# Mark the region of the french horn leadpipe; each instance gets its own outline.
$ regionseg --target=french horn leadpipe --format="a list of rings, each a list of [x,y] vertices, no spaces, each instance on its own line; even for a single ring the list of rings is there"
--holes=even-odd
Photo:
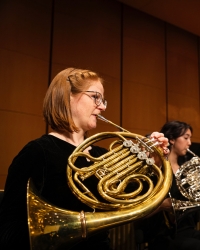
[[[195,157],[199,157],[197,155],[188,148],[187,151],[188,152],[194,156]]]
[[[132,133],[109,121],[104,118],[104,122],[108,122],[123,131],[111,132],[104,132],[96,134],[84,140],[74,151],[68,160],[68,164],[66,168],[67,180],[69,186],[74,195],[82,202],[92,208],[93,212],[77,211],[72,211],[58,207],[50,203],[41,196],[35,188],[31,179],[29,180],[27,188],[27,198],[28,220],[31,250],[35,250],[52,249],[50,250],[69,249],[80,241],[98,232],[131,222],[145,217],[154,211],[162,202],[165,198],[171,186],[172,176],[171,166],[162,151],[152,142],[143,136]],[[85,152],[88,147],[103,140],[113,139],[106,153],[98,158],[93,157]],[[97,189],[102,198],[100,199],[93,194],[93,190],[89,190],[85,183],[86,179],[91,177],[93,174],[98,183],[93,189]],[[77,157],[85,157],[92,164],[88,167],[79,168],[76,164]],[[136,184],[136,188],[129,193],[125,191],[128,184]],[[163,168],[155,164],[153,156],[157,157]],[[143,185],[144,181],[149,188],[146,191]],[[156,180],[156,184],[152,180],[152,174]],[[98,116],[102,121],[102,116]]]

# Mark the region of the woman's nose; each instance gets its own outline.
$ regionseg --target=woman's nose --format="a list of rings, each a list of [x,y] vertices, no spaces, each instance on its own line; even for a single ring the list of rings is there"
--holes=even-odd
[[[104,105],[103,101],[98,107],[101,111],[105,111],[106,109],[106,105]]]

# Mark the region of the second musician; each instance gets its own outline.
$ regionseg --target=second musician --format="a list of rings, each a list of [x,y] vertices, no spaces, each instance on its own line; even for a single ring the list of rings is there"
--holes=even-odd
[[[167,197],[154,215],[144,221],[144,228],[145,236],[148,241],[149,245],[149,250],[161,250],[159,249],[168,250],[200,250],[200,231],[196,230],[196,227],[198,219],[197,212],[191,212],[186,215],[181,219],[177,220],[172,208],[171,199]],[[168,158],[172,168],[173,172],[173,180],[172,185],[170,191],[171,197],[178,200],[187,200],[180,192],[175,179],[175,174],[180,167],[180,158],[186,155],[187,151],[191,145],[191,139],[193,130],[191,126],[185,122],[177,121],[172,121],[165,123],[161,130],[165,137],[167,137],[169,141],[169,146],[170,152]]]

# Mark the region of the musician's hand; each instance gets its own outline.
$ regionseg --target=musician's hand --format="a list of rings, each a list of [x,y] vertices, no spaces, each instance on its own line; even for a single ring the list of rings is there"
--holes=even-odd
[[[158,144],[161,149],[162,149],[164,154],[167,155],[169,154],[169,149],[167,148],[169,144],[168,139],[169,138],[164,137],[164,134],[162,133],[157,132],[153,132],[150,136],[150,139],[153,139],[154,141],[160,143]]]
[[[173,214],[173,209],[172,205],[171,200],[170,198],[166,198],[165,201],[164,199],[160,206],[155,209],[151,214],[147,216],[147,218],[150,217],[155,214],[162,211],[166,211],[169,215],[172,214]]]
[[[170,223],[170,225],[173,225],[176,221],[176,220],[172,204],[171,199],[172,198],[167,198],[161,203],[163,204],[161,204],[159,209],[165,211],[165,215],[166,214],[168,219]]]
[[[171,212],[173,208],[172,205],[171,198],[166,198],[162,203],[160,206],[160,210],[165,210],[163,211]]]

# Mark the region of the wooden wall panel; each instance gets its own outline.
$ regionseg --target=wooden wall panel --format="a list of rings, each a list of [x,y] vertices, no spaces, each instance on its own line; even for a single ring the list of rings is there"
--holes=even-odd
[[[1,144],[0,170],[0,188],[4,188],[7,170],[13,158],[27,142],[45,133],[45,125],[42,118],[42,103],[48,84],[49,62],[51,19],[51,1],[43,1],[3,0],[0,4],[0,32],[1,36],[0,43],[0,57],[1,61],[0,68],[0,114],[1,118],[0,131],[0,140],[5,143]]]
[[[145,134],[159,129],[166,120],[166,113],[165,64],[165,31],[163,22],[133,9],[125,8],[123,18],[124,18],[123,33],[123,76],[122,93],[123,97],[122,108],[123,126],[130,131],[141,134]]]
[[[193,142],[200,142],[200,126],[199,85],[198,45],[198,41],[196,36],[189,33],[178,28],[168,25],[167,28],[167,75],[168,97],[168,120],[179,120],[187,122],[191,124],[194,130],[193,137]]]
[[[4,49],[0,49],[0,56],[4,61],[4,65],[0,64],[1,78],[0,91],[1,95],[0,102],[0,108],[5,111],[21,113],[25,113],[35,115],[41,115],[43,98],[47,88],[48,72],[48,66],[47,61],[41,60],[37,58],[21,53]]]
[[[119,124],[120,120],[120,68],[121,24],[121,13],[120,4],[113,1],[100,0],[90,1],[75,0],[73,1],[65,1],[55,2],[55,19],[54,31],[52,65],[52,76],[61,70],[68,67],[74,67],[91,69],[99,73],[105,80],[105,97],[108,101],[108,109],[102,114],[110,120]],[[94,130],[89,134],[116,129],[110,126],[109,124],[99,121],[98,127]]]
[[[39,136],[44,133],[44,128],[45,130],[43,119],[39,116],[34,116],[30,114],[17,113],[13,112],[6,112],[0,111],[1,123],[0,122],[1,138],[2,142],[5,142],[0,144],[1,160],[1,166],[5,166],[5,168],[1,168],[1,174],[6,175],[7,173],[7,166],[11,163],[12,159],[7,154],[9,154],[13,153],[13,157],[17,154],[20,149],[26,144],[28,143],[27,138],[33,139],[38,137]],[[4,152],[6,155],[3,155]],[[30,126],[30,129],[26,129],[29,128]]]

